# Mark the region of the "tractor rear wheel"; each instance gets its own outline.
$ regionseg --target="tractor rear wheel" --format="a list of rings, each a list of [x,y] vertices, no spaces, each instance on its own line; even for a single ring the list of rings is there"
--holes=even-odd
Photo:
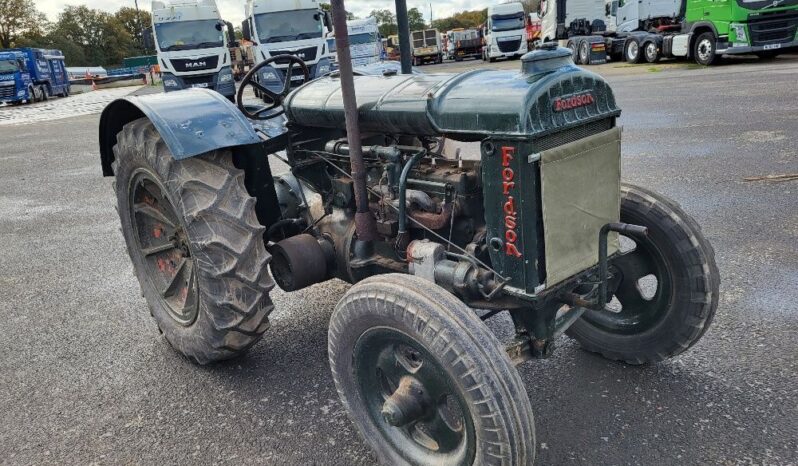
[[[528,396],[519,375],[499,342],[473,311],[450,293],[431,282],[410,275],[390,274],[371,277],[353,286],[337,305],[330,322],[328,347],[331,369],[338,393],[353,422],[384,464],[399,465],[527,465],[533,463],[535,454],[534,420]]]
[[[605,311],[588,310],[568,329],[567,334],[578,341],[585,350],[598,353],[609,359],[635,364],[658,362],[679,354],[691,347],[702,337],[711,323],[717,307],[720,281],[712,247],[704,237],[698,224],[673,201],[646,189],[630,185],[623,185],[620,218],[622,222],[645,226],[650,231],[645,238],[621,238],[621,253],[610,260],[610,269],[613,275],[609,286],[615,297]]]
[[[266,252],[263,240],[263,227],[258,223],[254,209],[255,199],[249,196],[244,186],[244,172],[234,167],[230,150],[219,150],[182,160],[175,160],[150,120],[143,118],[125,125],[114,148],[115,189],[123,236],[144,296],[163,336],[177,351],[200,364],[232,358],[244,352],[259,340],[269,326],[268,315],[273,307],[268,294],[274,285],[267,271],[270,255]]]

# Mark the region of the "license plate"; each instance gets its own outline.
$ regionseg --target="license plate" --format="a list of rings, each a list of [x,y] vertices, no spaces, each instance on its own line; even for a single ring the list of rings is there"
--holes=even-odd
[[[199,83],[191,85],[192,88],[206,88],[208,87],[208,83]]]
[[[780,46],[783,44],[766,44],[768,45],[764,45],[764,50],[778,49],[782,47]]]
[[[292,75],[291,77],[291,81],[297,81],[302,80],[304,79],[304,75],[300,75],[302,74],[298,75]]]

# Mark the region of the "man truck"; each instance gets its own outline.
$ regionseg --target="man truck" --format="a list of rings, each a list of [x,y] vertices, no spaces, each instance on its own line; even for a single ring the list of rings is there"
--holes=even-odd
[[[325,38],[326,33],[333,31],[329,14],[322,9],[318,0],[247,0],[245,7],[245,20],[242,24],[242,31],[245,39],[253,42],[255,49],[255,63],[259,64],[279,55],[291,55],[300,59],[307,66],[309,79],[314,79],[330,72],[333,66],[331,54]],[[290,63],[285,60],[276,60],[269,66],[260,68],[259,82],[268,89],[282,90],[284,77],[287,73]],[[305,74],[292,72],[290,86],[295,87],[305,83]]]
[[[370,17],[363,19],[351,20],[347,21],[347,27],[349,34],[350,54],[352,58],[352,62],[355,67],[376,63],[382,60],[384,51],[382,39],[379,32],[377,23],[375,17]],[[327,47],[334,60],[337,61],[335,43],[335,33],[334,31],[327,36]]]
[[[526,36],[526,17],[523,5],[517,2],[489,6],[487,12],[487,19],[483,34],[484,39],[483,60],[493,62],[499,58],[505,58],[512,59],[519,58],[528,51]]]
[[[235,94],[235,84],[231,67],[231,60],[228,44],[231,40],[232,27],[222,20],[217,6],[214,0],[173,0],[169,3],[159,0],[152,0],[152,19],[155,42],[165,93],[188,88],[205,88],[214,90],[232,100]]]
[[[51,96],[56,95],[66,97],[70,92],[70,85],[64,62],[64,56],[60,50],[50,50],[29,48],[12,49],[0,50],[0,103],[19,104],[25,102],[29,103],[46,100]]]
[[[546,0],[541,3],[540,11],[543,18],[544,40],[567,40],[576,61],[582,64],[604,63],[608,58],[618,61],[625,60],[630,63],[646,62],[653,63],[662,58],[690,58],[700,65],[712,65],[721,55],[755,54],[763,58],[771,58],[790,49],[798,49],[798,0],[647,0],[643,1],[615,0],[605,3],[603,13],[596,12],[595,0]],[[592,5],[586,14],[576,14],[583,6]]]

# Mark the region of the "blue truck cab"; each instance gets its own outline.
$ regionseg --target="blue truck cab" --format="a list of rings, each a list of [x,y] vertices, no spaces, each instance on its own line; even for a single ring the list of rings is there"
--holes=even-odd
[[[64,57],[60,50],[53,50],[28,48],[0,50],[0,102],[15,104],[42,101],[56,95],[66,97],[70,92],[70,84],[65,68]]]

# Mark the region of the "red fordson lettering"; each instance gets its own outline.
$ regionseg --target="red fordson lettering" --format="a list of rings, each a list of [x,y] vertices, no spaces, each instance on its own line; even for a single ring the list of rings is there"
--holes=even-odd
[[[506,255],[520,258],[522,255],[516,245],[518,238],[516,230],[517,224],[517,207],[512,192],[515,186],[514,177],[514,171],[510,166],[513,159],[515,149],[512,147],[502,147],[502,181],[504,200],[503,211],[505,215],[504,221],[505,229],[505,251]]]
[[[559,112],[589,105],[595,102],[595,99],[592,93],[588,92],[568,96],[558,97],[553,100],[553,108],[555,112]]]

